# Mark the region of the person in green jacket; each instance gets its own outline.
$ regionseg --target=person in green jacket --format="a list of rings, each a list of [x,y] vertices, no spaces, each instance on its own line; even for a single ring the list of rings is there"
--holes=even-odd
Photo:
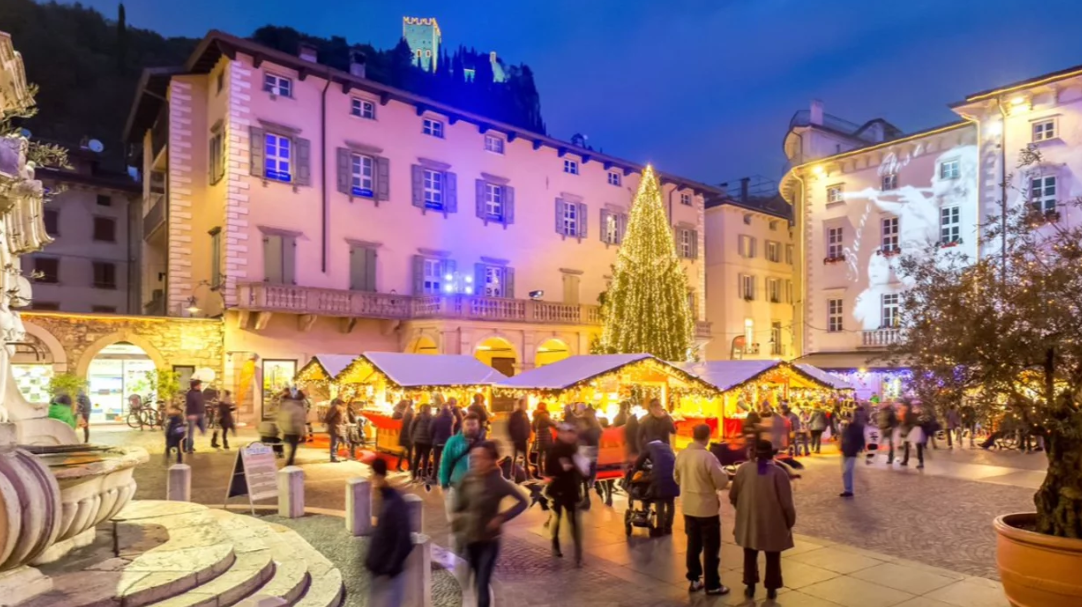
[[[469,452],[480,440],[480,419],[472,413],[465,417],[463,424],[463,430],[448,439],[441,457],[439,473],[439,482],[442,489],[447,490],[458,485],[469,470]]]
[[[73,411],[71,398],[66,394],[61,394],[55,398],[49,407],[48,417],[54,419],[64,422],[74,429],[77,424],[75,416]]]

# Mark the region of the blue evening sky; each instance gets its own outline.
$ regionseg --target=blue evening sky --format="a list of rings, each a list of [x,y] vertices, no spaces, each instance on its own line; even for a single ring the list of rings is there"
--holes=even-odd
[[[550,135],[565,139],[581,131],[595,148],[636,161],[652,161],[664,170],[712,183],[757,173],[777,180],[785,169],[781,143],[791,116],[815,98],[824,100],[826,111],[858,123],[880,115],[908,132],[947,122],[956,117],[945,106],[969,93],[1082,63],[1082,0],[397,0],[182,0],[126,0],[129,26],[153,29],[168,35],[201,36],[214,27],[243,37],[268,22],[323,36],[338,35],[381,48],[391,48],[400,36],[402,15],[437,17],[445,44],[497,51],[507,62],[527,62],[534,71]],[[82,0],[114,17],[117,0]]]

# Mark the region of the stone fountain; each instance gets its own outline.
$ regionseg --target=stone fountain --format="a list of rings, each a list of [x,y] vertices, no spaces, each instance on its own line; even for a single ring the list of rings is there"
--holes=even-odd
[[[15,344],[25,340],[25,331],[17,310],[31,302],[31,284],[21,273],[20,255],[40,249],[51,241],[43,225],[44,188],[34,175],[34,164],[28,161],[29,142],[24,136],[0,134],[0,294],[0,335],[5,343],[0,348],[0,559],[0,603],[16,604],[52,588],[52,581],[32,566],[52,562],[74,549],[92,543],[97,525],[119,513],[133,497],[136,486],[132,474],[135,466],[149,459],[144,449],[104,448],[79,444],[74,430],[65,423],[47,417],[47,406],[30,404],[20,393],[10,371]],[[35,104],[27,85],[22,60],[7,34],[0,31],[0,115],[20,114]]]

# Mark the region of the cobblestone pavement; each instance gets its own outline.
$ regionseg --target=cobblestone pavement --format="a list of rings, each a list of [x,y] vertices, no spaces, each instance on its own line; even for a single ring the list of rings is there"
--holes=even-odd
[[[840,500],[840,459],[832,455],[806,460],[807,468],[795,487],[798,547],[785,553],[784,568],[788,589],[774,604],[800,607],[843,606],[967,607],[1004,605],[996,580],[993,518],[1002,513],[1032,510],[1032,489],[1004,482],[981,482],[957,478],[955,468],[976,467],[974,478],[1003,476],[1013,470],[1031,473],[1044,462],[1041,454],[993,453],[969,449],[933,452],[925,472],[884,465],[857,466],[856,499]],[[673,537],[648,540],[639,530],[632,539],[624,538],[622,523],[623,502],[619,497],[613,510],[596,505],[583,518],[587,551],[586,566],[578,571],[567,561],[549,557],[545,515],[535,508],[509,525],[494,589],[500,603],[526,607],[567,604],[568,597],[590,597],[590,607],[690,604],[684,577],[685,544],[679,512]],[[366,467],[356,463],[328,464],[323,450],[301,449],[298,460],[306,472],[306,504],[311,507],[343,509],[345,479],[366,473]],[[210,504],[221,503],[234,455],[202,449],[193,456],[193,499]],[[740,550],[731,543],[732,509],[726,504],[723,510],[723,582],[739,590]],[[166,463],[158,456],[136,471],[140,498],[164,497]],[[441,495],[418,491],[425,503],[425,529],[437,544],[449,545]],[[159,433],[98,431],[94,442],[144,444],[161,452]],[[741,595],[704,603],[700,596],[694,604],[745,604]]]

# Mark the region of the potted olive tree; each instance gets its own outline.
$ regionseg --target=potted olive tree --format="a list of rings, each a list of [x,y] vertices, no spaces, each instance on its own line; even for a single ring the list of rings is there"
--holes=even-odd
[[[1008,419],[1029,434],[1041,438],[1048,465],[1046,479],[1034,497],[1035,513],[1005,514],[994,521],[998,536],[997,561],[1006,593],[1014,604],[1032,607],[1077,605],[1082,592],[1082,397],[1082,224],[1064,221],[1027,201],[989,219],[981,230],[982,257],[973,260],[951,248],[924,256],[903,255],[899,271],[912,286],[903,296],[903,320],[900,341],[889,348],[887,358],[912,370],[917,392],[961,395],[994,425]],[[1040,156],[1030,149],[1024,155],[1022,182],[1028,184],[1028,171],[1041,166]],[[1058,205],[1064,216],[1082,217],[1082,209],[1077,201]]]

